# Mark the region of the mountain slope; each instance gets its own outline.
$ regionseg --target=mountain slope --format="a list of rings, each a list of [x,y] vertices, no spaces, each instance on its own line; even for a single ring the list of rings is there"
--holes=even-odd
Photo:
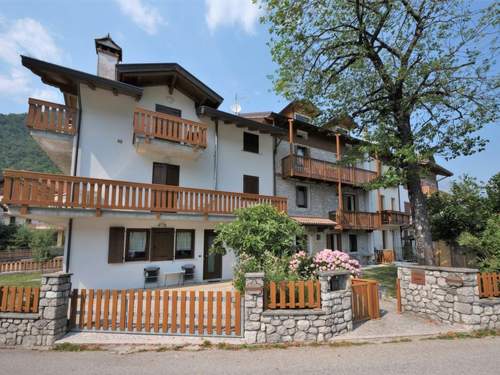
[[[54,173],[60,173],[59,170],[32,138],[24,124],[26,114],[0,114],[0,174],[5,169],[12,169],[25,170]]]

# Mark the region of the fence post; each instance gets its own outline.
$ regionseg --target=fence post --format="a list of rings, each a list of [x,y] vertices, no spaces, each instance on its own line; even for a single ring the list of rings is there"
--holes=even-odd
[[[244,308],[245,312],[244,316],[245,320],[244,325],[244,337],[247,343],[251,344],[256,343],[262,343],[266,341],[265,331],[261,331],[261,319],[264,308],[264,273],[245,273],[245,304]]]
[[[63,273],[44,274],[42,278],[39,307],[40,320],[36,324],[42,337],[41,345],[52,345],[57,339],[62,337],[67,331],[67,320],[69,298],[71,287],[71,274]]]

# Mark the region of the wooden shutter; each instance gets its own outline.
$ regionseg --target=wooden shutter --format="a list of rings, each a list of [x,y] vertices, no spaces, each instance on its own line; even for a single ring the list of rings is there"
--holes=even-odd
[[[166,164],[167,173],[166,176],[166,184],[169,185],[179,186],[179,175],[180,169],[178,165],[176,165]]]
[[[243,177],[243,191],[244,193],[255,194],[259,194],[259,177],[255,176],[251,176],[245,175]]]
[[[157,261],[174,260],[174,244],[175,230],[172,228],[152,228],[151,254],[150,261]]]
[[[109,236],[108,259],[108,263],[123,263],[124,245],[124,241],[125,227],[109,227]]]

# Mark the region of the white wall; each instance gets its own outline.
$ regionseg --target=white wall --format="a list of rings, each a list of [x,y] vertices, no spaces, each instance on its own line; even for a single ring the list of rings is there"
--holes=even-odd
[[[72,281],[74,288],[134,288],[143,287],[143,268],[150,265],[160,265],[160,273],[173,272],[179,272],[183,264],[195,264],[195,280],[200,282],[203,278],[204,229],[214,229],[216,223],[201,221],[197,222],[187,221],[164,222],[167,227],[179,229],[195,229],[195,251],[194,258],[170,261],[138,261],[115,264],[108,264],[109,226],[123,226],[127,228],[146,228],[157,227],[160,222],[156,220],[132,219],[127,220],[108,218],[81,218],[73,220],[73,230],[69,271],[73,274]],[[234,253],[230,252],[223,257],[222,278],[229,280],[232,276],[232,266],[235,262]]]

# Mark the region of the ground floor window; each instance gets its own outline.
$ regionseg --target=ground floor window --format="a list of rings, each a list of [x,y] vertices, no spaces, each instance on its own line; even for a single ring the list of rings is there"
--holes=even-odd
[[[188,229],[177,229],[176,232],[176,244],[175,259],[189,259],[194,257],[194,249],[195,231]]]
[[[357,240],[357,236],[353,234],[350,234],[349,236],[350,252],[357,252],[358,250]]]
[[[126,246],[126,252],[125,261],[134,261],[145,260],[149,258],[149,229],[127,229]]]

